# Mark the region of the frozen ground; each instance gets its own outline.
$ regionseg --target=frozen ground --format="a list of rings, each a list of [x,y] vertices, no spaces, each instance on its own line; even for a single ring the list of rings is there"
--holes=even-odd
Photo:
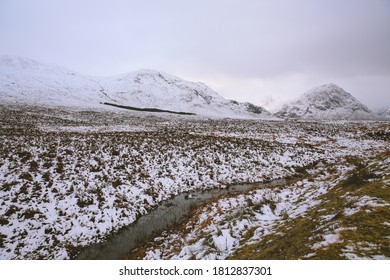
[[[277,225],[286,220],[300,217],[321,203],[319,197],[338,185],[353,168],[344,158],[353,156],[365,159],[389,151],[389,125],[385,123],[323,123],[212,119],[161,114],[157,115],[124,111],[84,111],[55,108],[11,107],[1,106],[0,111],[0,186],[0,259],[71,259],[82,246],[101,241],[106,236],[131,223],[162,201],[180,193],[196,189],[205,189],[245,182],[256,182],[307,175],[300,180],[293,180],[283,188],[276,190],[265,189],[222,199],[196,211],[183,232],[167,232],[150,245],[143,258],[196,258],[219,259],[231,256],[245,244],[255,244],[268,234],[277,232]],[[366,205],[387,205],[383,199],[375,199],[362,195],[353,200],[343,211],[348,215],[353,215]],[[340,232],[324,232],[321,238],[313,239],[312,248],[317,249],[339,242]],[[344,248],[344,256],[351,258],[360,258],[351,244]],[[172,249],[168,243],[171,239],[180,240]],[[385,167],[374,172],[389,173]],[[325,220],[332,217],[324,215]]]
[[[132,251],[127,258],[160,259],[223,259],[227,258],[240,259],[336,259],[340,258],[353,259],[389,259],[388,244],[389,233],[388,212],[390,204],[388,200],[389,181],[380,187],[386,189],[387,199],[378,198],[377,193],[361,196],[353,195],[349,192],[337,199],[344,200],[338,207],[328,208],[329,204],[334,205],[334,191],[343,186],[342,182],[355,168],[345,160],[326,160],[328,166],[317,166],[306,170],[309,179],[299,179],[291,181],[286,186],[275,189],[260,189],[235,196],[228,196],[213,202],[194,212],[191,218],[178,229],[166,231],[145,246]],[[388,159],[376,161],[375,169],[380,177],[389,176]],[[383,221],[373,221],[375,228],[366,220],[370,217],[359,218],[361,213],[380,217]],[[371,240],[358,234],[372,235]],[[295,246],[294,252],[289,251]],[[386,209],[387,213],[380,213]],[[304,228],[299,228],[302,223]]]

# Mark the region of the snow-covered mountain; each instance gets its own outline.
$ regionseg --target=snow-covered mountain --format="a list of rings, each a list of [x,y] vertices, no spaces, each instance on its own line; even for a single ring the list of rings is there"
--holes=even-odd
[[[316,87],[306,92],[297,100],[288,104],[286,104],[274,115],[283,118],[321,119],[330,120],[366,120],[377,119],[378,117],[365,106],[349,93],[345,91],[337,85],[331,83]]]
[[[260,99],[259,104],[265,108],[272,113],[274,113],[281,109],[282,106],[291,100],[290,98],[274,95],[268,95],[261,100]]]
[[[54,105],[81,106],[90,105],[91,107],[98,106],[101,99],[99,95],[100,89],[98,82],[88,77],[79,74],[59,66],[49,66],[29,59],[10,56],[0,56],[0,94],[2,102],[24,103],[31,104]]]
[[[380,116],[385,118],[390,119],[390,104],[389,106],[381,107],[382,108],[377,108],[373,109],[373,112]]]
[[[116,77],[101,79],[99,83],[104,90],[102,92],[113,102],[119,104],[126,104],[137,107],[150,107],[182,112],[192,112],[201,115],[206,115],[232,117],[255,117],[268,118],[272,115],[264,108],[248,103],[243,103],[225,99],[203,83],[190,82],[169,74],[152,70],[143,70]]]
[[[118,110],[114,107],[103,105],[107,103],[138,108],[156,108],[162,110],[193,113],[205,116],[243,118],[272,118],[271,114],[263,108],[249,103],[244,103],[228,100],[222,97],[203,83],[190,82],[162,72],[150,70],[144,70],[113,77],[92,77],[83,75],[59,66],[50,66],[25,58],[10,56],[0,56],[0,97],[2,102],[54,106],[59,106],[89,108],[102,108]]]

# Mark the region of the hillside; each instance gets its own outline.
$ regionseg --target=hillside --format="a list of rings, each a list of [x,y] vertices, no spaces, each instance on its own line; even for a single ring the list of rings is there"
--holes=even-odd
[[[327,120],[367,120],[378,119],[378,116],[373,113],[364,105],[349,93],[338,86],[334,84],[326,84],[314,88],[306,92],[297,100],[283,106],[275,115],[282,118],[289,118]]]
[[[240,118],[272,118],[271,114],[263,108],[249,103],[243,103],[227,100],[204,84],[186,81],[182,79],[162,72],[150,70],[144,70],[113,77],[89,77],[64,68],[59,66],[50,66],[25,58],[9,56],[0,56],[0,94],[2,101],[6,103],[83,108],[105,108],[109,110],[119,110],[115,107],[103,105],[108,103],[130,107],[159,109],[157,110],[184,112],[205,116]]]
[[[374,109],[373,111],[380,116],[385,118],[390,119],[390,105],[388,106],[386,106],[379,108]]]

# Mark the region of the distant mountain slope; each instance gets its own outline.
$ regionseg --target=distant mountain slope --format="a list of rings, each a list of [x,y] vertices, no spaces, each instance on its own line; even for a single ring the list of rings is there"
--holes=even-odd
[[[169,74],[158,71],[150,70],[143,70],[116,77],[101,79],[99,82],[105,90],[104,92],[110,100],[119,104],[131,104],[137,107],[149,107],[166,109],[176,111],[192,112],[201,115],[225,116],[240,117],[263,117],[268,118],[272,115],[263,108],[249,103],[243,103],[226,100],[206,85],[198,82],[190,82]]]
[[[0,56],[0,88],[1,100],[11,102],[27,103],[49,105],[85,106],[89,105],[93,107],[94,104],[99,104],[99,92],[100,88],[98,83],[92,79],[69,70],[58,66],[49,66],[29,59],[9,56]]]
[[[376,119],[379,117],[373,113],[364,105],[349,93],[348,93],[338,86],[332,83],[319,86],[310,90],[302,95],[299,99],[283,106],[275,115],[282,118],[320,119],[333,120],[367,120]]]
[[[87,108],[103,107],[117,111],[116,107],[102,105],[108,103],[131,107],[152,108],[169,111],[187,112],[205,116],[243,118],[273,118],[271,114],[263,108],[249,103],[243,103],[227,100],[202,83],[190,82],[162,72],[150,70],[144,70],[113,77],[93,77],[85,76],[59,66],[50,66],[25,58],[9,56],[0,56],[0,97],[3,102],[22,103],[40,105],[76,107]]]
[[[269,95],[260,100],[259,102],[261,106],[262,106],[272,113],[278,112],[284,104],[291,101],[291,99],[287,97],[279,96],[275,95]]]
[[[390,119],[390,104],[389,106],[385,106],[385,107],[378,108],[374,110],[373,111],[380,116],[385,118]]]

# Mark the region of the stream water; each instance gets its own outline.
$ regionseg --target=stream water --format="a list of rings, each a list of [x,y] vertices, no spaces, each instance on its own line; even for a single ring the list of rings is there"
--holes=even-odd
[[[285,185],[285,179],[279,179],[267,183],[245,184],[235,185],[222,189],[221,188],[208,190],[196,190],[189,193],[184,193],[162,203],[145,215],[141,217],[134,223],[122,229],[117,233],[109,237],[107,241],[86,247],[74,258],[80,260],[115,260],[122,259],[128,253],[135,248],[142,246],[146,242],[151,240],[157,233],[170,228],[188,219],[192,210],[201,204],[205,203],[209,200],[231,194],[240,193],[253,189],[275,187]]]

